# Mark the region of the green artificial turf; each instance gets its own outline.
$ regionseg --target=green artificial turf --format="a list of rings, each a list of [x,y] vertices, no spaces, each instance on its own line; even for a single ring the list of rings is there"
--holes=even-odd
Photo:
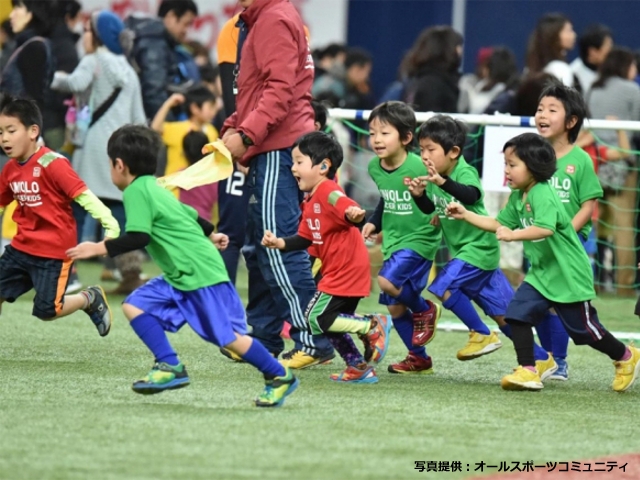
[[[4,305],[0,325],[0,479],[345,479],[464,478],[474,474],[475,463],[568,461],[610,454],[640,451],[635,418],[640,399],[640,383],[624,395],[609,390],[614,368],[608,358],[586,347],[569,346],[570,379],[567,383],[547,382],[542,392],[502,392],[498,380],[515,366],[515,353],[507,340],[501,350],[466,364],[455,359],[455,352],[467,341],[464,333],[439,332],[428,350],[434,359],[435,373],[429,376],[399,376],[386,373],[386,366],[406,354],[394,332],[388,356],[378,370],[380,381],[377,385],[337,385],[328,380],[329,374],[341,370],[340,361],[299,372],[300,387],[280,409],[256,409],[251,402],[263,387],[259,374],[247,365],[232,363],[187,328],[170,338],[188,369],[193,384],[187,388],[148,397],[132,393],[130,383],[147,372],[153,360],[122,317],[117,298],[112,299],[115,320],[111,335],[101,339],[88,318],[80,313],[51,323],[41,322],[30,316],[32,304],[27,297],[13,305]],[[605,299],[596,302],[611,330],[640,331],[640,323],[632,314],[633,300]],[[418,473],[414,461],[462,461],[463,472]],[[84,282],[95,281],[99,272],[96,264],[83,264],[80,270]],[[378,310],[374,299],[363,304],[363,310]]]

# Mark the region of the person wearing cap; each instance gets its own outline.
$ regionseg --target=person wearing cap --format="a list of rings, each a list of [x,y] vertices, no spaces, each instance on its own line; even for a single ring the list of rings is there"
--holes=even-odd
[[[121,191],[110,182],[110,165],[107,153],[107,142],[112,133],[124,124],[146,124],[146,118],[143,107],[140,84],[136,73],[125,57],[122,45],[124,25],[121,19],[110,11],[102,10],[93,13],[86,23],[83,36],[83,45],[87,53],[73,73],[55,72],[52,89],[74,93],[77,101],[76,111],[90,111],[90,119],[86,128],[77,128],[80,122],[76,122],[75,149],[72,159],[74,168],[87,185],[111,210],[123,230],[125,226],[125,215]],[[116,265],[122,276],[122,281],[113,293],[125,294],[130,292],[142,283],[139,255],[135,251],[116,257]],[[83,211],[75,217],[78,223],[78,232],[82,232],[85,216]],[[86,99],[84,105],[80,102],[82,98]]]

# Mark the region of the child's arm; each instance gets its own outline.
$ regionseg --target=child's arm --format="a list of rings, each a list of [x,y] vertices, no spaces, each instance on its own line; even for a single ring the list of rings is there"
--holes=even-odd
[[[111,212],[95,195],[91,190],[87,189],[73,199],[81,206],[95,219],[99,221],[105,230],[105,237],[110,238],[115,238],[119,236],[120,232],[120,227],[117,221],[113,216]]]
[[[496,219],[471,212],[458,203],[452,202],[447,207],[446,211],[447,215],[457,219],[464,220],[473,225],[483,230],[496,233],[498,240],[509,242],[514,241],[525,241],[538,240],[552,235],[553,231],[543,228],[535,226],[531,226],[524,229],[514,230],[500,224]]]
[[[619,149],[611,148],[607,148],[605,155],[607,161],[615,161],[625,159],[629,157],[629,152],[631,148],[629,137],[625,130],[618,130],[617,133],[618,143]]]
[[[281,237],[277,237],[269,230],[266,229],[262,240],[262,245],[268,248],[282,250],[286,252],[290,251],[305,250],[312,245],[312,241],[305,238],[297,234],[292,236],[283,238]]]
[[[572,220],[572,224],[575,231],[578,233],[591,218],[596,204],[596,199],[586,200],[581,206],[581,207]]]
[[[167,116],[172,108],[185,102],[185,98],[183,94],[174,93],[164,102],[154,117],[151,123],[151,128],[157,132],[162,134],[164,128],[164,124]]]
[[[446,215],[459,220],[463,220],[483,230],[495,233],[501,225],[497,220],[491,217],[479,215],[473,212],[468,211],[461,203],[451,202],[446,209]]]
[[[533,241],[542,239],[547,237],[553,235],[553,231],[543,228],[535,226],[530,226],[526,228],[517,230],[512,230],[505,226],[500,225],[496,231],[496,235],[497,239],[505,242],[518,241]]]
[[[463,184],[455,181],[447,177],[441,177],[432,161],[423,161],[429,173],[425,180],[433,183],[444,191],[450,194],[457,200],[464,205],[474,205],[481,197],[481,192],[477,187]]]
[[[379,201],[373,214],[371,215],[362,229],[362,235],[365,240],[372,240],[374,234],[381,231],[382,227],[382,216],[384,209],[384,199],[381,197]]]
[[[364,221],[366,213],[365,210],[356,205],[350,205],[345,211],[345,216],[346,220],[353,224],[358,225]]]

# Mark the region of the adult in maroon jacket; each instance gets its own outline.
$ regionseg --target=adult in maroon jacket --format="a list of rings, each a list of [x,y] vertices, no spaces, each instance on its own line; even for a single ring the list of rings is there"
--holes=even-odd
[[[314,71],[313,62],[300,15],[288,0],[239,0],[245,9],[240,18],[240,56],[238,64],[236,112],[227,119],[222,130],[224,143],[239,164],[249,168],[247,183],[249,202],[246,245],[243,249],[249,273],[249,303],[247,307],[247,321],[253,328],[253,333],[273,354],[278,355],[285,347],[280,335],[284,320],[291,319],[295,349],[282,356],[291,368],[304,368],[334,357],[333,350],[325,336],[311,336],[304,318],[304,311],[316,290],[306,251],[283,252],[264,248],[260,243],[266,229],[281,237],[296,236],[299,222],[301,195],[292,172],[291,146],[303,134],[314,130],[314,113],[310,102]]]

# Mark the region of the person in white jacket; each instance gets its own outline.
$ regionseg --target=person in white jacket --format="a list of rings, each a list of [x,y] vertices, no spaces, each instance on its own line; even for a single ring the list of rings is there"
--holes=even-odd
[[[76,98],[84,98],[91,114],[91,119],[81,130],[84,135],[76,135],[76,147],[72,159],[73,167],[94,193],[110,208],[124,231],[125,215],[121,192],[110,182],[110,166],[107,154],[107,142],[112,133],[125,124],[146,124],[139,78],[125,57],[121,44],[124,28],[123,22],[112,12],[103,10],[94,13],[86,23],[83,36],[83,45],[87,53],[81,60],[77,68],[70,74],[55,72],[52,88],[76,94]],[[135,251],[116,258],[116,265],[123,279],[113,293],[127,294],[142,283],[139,255]],[[76,217],[78,224],[78,232],[82,231],[85,215],[82,211]]]

